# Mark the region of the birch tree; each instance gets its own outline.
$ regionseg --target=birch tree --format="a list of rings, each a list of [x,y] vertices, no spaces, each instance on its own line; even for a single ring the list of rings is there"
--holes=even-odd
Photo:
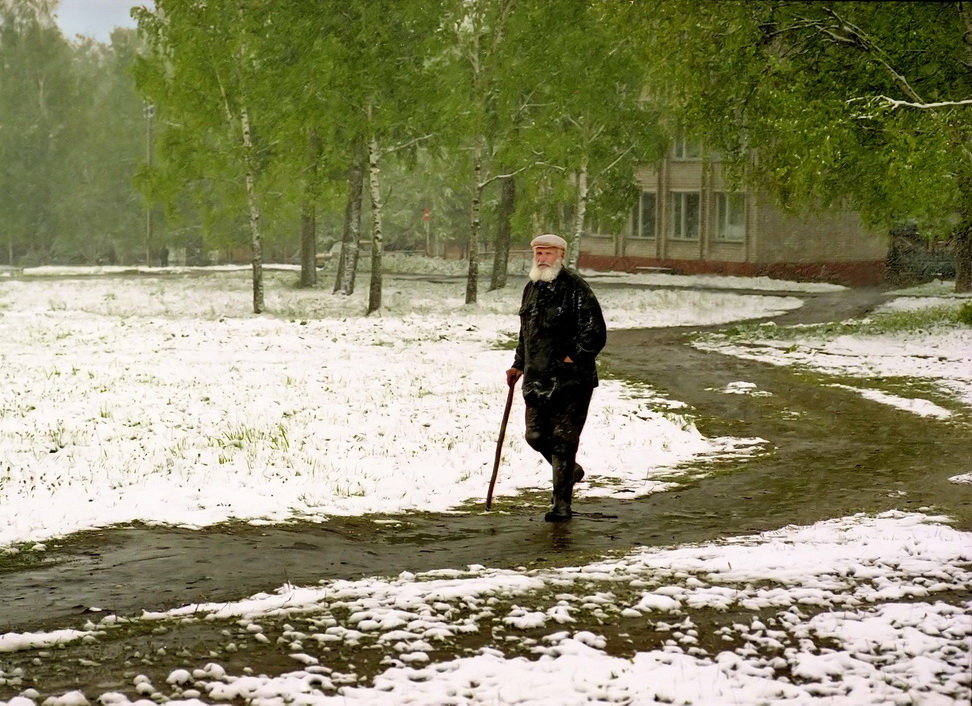
[[[259,70],[258,49],[267,30],[267,4],[258,0],[196,2],[192,0],[157,0],[154,13],[142,8],[138,12],[139,28],[148,38],[153,51],[152,58],[142,63],[138,75],[140,88],[159,109],[167,134],[161,145],[169,149],[170,178],[182,182],[193,177],[209,177],[214,188],[228,198],[228,203],[240,203],[245,209],[248,227],[252,278],[252,306],[255,314],[264,311],[262,217],[260,185],[262,150],[255,137],[254,110],[259,104],[258,94],[268,79]]]
[[[539,165],[543,158],[525,148],[522,136],[531,119],[535,94],[547,75],[548,57],[531,64],[531,48],[558,41],[547,30],[561,31],[553,25],[542,26],[535,23],[537,9],[549,6],[555,14],[559,3],[552,4],[539,0],[456,0],[446,18],[444,29],[451,37],[453,62],[444,74],[451,83],[450,100],[445,103],[445,111],[450,117],[449,149],[466,153],[469,159],[461,161],[469,171],[469,229],[466,241],[468,264],[465,302],[472,305],[478,298],[479,267],[484,233],[483,220],[486,190],[499,185],[499,205],[490,290],[505,285],[513,223],[517,207],[517,185],[522,176]]]
[[[465,302],[471,304],[477,302],[482,226],[482,202],[486,187],[504,176],[495,172],[494,157],[502,139],[499,124],[503,54],[507,49],[506,34],[517,4],[515,0],[471,0],[452,3],[444,21],[443,31],[452,45],[451,62],[445,76],[452,86],[445,109],[453,121],[450,142],[467,152],[470,178],[469,230],[466,242],[467,268]]]
[[[341,293],[348,296],[353,293],[361,242],[362,210],[364,183],[364,151],[359,145],[353,145],[347,180],[347,191],[344,222],[334,289],[335,293]]]
[[[644,80],[633,45],[619,27],[610,23],[600,4],[584,0],[563,0],[554,4],[539,0],[482,0],[458,3],[451,26],[455,36],[456,68],[450,78],[458,88],[452,114],[459,116],[454,125],[463,129],[472,174],[466,303],[476,302],[485,190],[500,184],[500,209],[490,289],[503,286],[511,238],[509,218],[521,224],[546,224],[545,230],[561,230],[571,244],[571,265],[575,263],[592,202],[598,215],[630,208],[622,195],[630,199],[634,165],[660,155],[654,114],[640,98]]]
[[[540,170],[533,186],[547,189],[550,208],[538,212],[541,220],[552,224],[555,231],[564,211],[569,217],[560,225],[569,244],[568,264],[576,268],[590,213],[599,214],[605,222],[615,221],[620,213],[627,213],[635,167],[658,160],[662,151],[657,110],[643,98],[644,78],[635,45],[623,26],[615,25],[598,4],[583,0],[564,0],[558,3],[538,6],[531,21],[532,31],[547,38],[545,42],[533,41],[523,48],[531,65],[544,65],[544,75],[537,85],[529,130],[525,138],[533,152],[542,155],[546,170]]]
[[[287,194],[284,198],[299,200],[301,217],[301,284],[308,287],[316,284],[318,214],[334,207],[349,187],[349,165],[359,158],[362,133],[356,79],[363,66],[354,51],[356,32],[365,31],[362,24],[354,21],[354,5],[333,0],[323,0],[315,3],[274,3],[269,13],[273,24],[267,28],[264,74],[268,80],[267,91],[275,105],[273,124],[268,127],[276,175],[272,181]],[[350,268],[343,267],[347,254],[357,252],[342,246],[334,292],[353,293],[356,258],[349,258]],[[351,183],[351,192],[357,191],[356,222],[360,223],[360,185]],[[300,185],[298,190],[287,190],[288,184]]]
[[[437,5],[423,0],[355,0],[332,6],[342,51],[334,56],[341,84],[337,99],[342,107],[344,124],[340,134],[348,148],[345,161],[349,175],[345,225],[336,291],[351,294],[357,261],[363,182],[367,180],[371,222],[371,275],[367,313],[372,314],[381,308],[383,239],[381,164],[388,156],[419,143],[425,133],[429,119],[421,104],[427,90],[425,84],[428,36],[436,27]]]

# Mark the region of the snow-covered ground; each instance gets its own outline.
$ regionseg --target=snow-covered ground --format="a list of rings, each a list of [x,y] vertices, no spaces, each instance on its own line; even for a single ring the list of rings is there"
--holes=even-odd
[[[495,345],[515,334],[519,286],[480,294],[478,305],[465,306],[463,281],[386,278],[381,316],[364,317],[367,284],[351,297],[294,289],[291,270],[268,272],[267,315],[252,316],[246,268],[104,276],[106,271],[35,270],[0,282],[0,552],[44,551],[44,541],[84,529],[131,521],[203,526],[231,518],[260,522],[423,509],[447,512],[483,495],[489,476],[511,353]],[[893,512],[879,517],[852,517],[724,542],[643,552],[562,570],[500,571],[482,567],[281,589],[231,605],[178,607],[139,620],[173,620],[183,615],[236,614],[258,636],[261,616],[312,614],[319,630],[291,634],[295,671],[283,675],[229,674],[218,664],[174,668],[168,686],[139,683],[135,693],[210,703],[239,696],[255,704],[303,703],[458,704],[689,703],[968,704],[971,622],[967,607],[939,600],[947,591],[972,588],[972,536],[951,529],[946,518]],[[664,492],[669,470],[698,457],[753,453],[760,439],[706,438],[668,401],[611,379],[597,390],[580,458],[600,479],[580,495]],[[741,278],[682,278],[589,273],[611,328],[725,323],[775,314],[800,306],[796,293],[828,287]],[[753,342],[727,352],[869,376],[911,375],[935,381],[972,407],[972,328],[944,327],[913,333]],[[355,645],[371,640],[388,648],[387,668],[371,685],[337,677],[313,652],[327,643]],[[522,419],[512,415],[497,496],[548,486],[548,472],[522,440]],[[4,673],[2,654],[67,641],[97,638],[117,617],[78,630],[24,635],[0,632],[0,687],[21,677]],[[622,655],[607,626],[636,631],[647,625],[672,632],[664,649]],[[437,661],[435,648],[482,623],[493,625],[493,646]],[[747,622],[729,621],[718,628],[726,650],[699,647],[698,611],[745,611]],[[891,307],[961,303],[943,287],[892,300]],[[948,413],[927,400],[905,401],[874,389],[872,397],[925,415]],[[570,628],[578,612],[605,624],[604,634]],[[598,287],[618,282],[667,285],[665,289]],[[965,491],[971,468],[956,469],[957,493]],[[39,694],[28,689],[9,706],[34,704]],[[72,706],[83,697],[69,693],[49,706]],[[85,694],[108,704],[126,700],[121,695]],[[345,624],[330,617],[339,606],[355,618]],[[546,632],[525,642],[523,629]],[[725,292],[732,289],[766,291],[765,295]],[[747,393],[746,380],[726,391]]]
[[[367,287],[353,298],[292,288],[292,271],[268,276],[267,316],[252,316],[247,270],[222,271],[204,276],[20,280],[3,283],[0,325],[3,393],[0,422],[0,547],[43,540],[82,529],[135,520],[200,526],[232,518],[265,521],[423,508],[440,512],[482,494],[488,482],[512,353],[495,345],[515,336],[519,287],[481,295],[478,307],[465,307],[463,282],[387,281],[382,316],[363,317]],[[653,478],[697,455],[752,451],[758,439],[705,439],[685,417],[662,409],[625,384],[606,380],[596,396],[586,435],[599,442],[583,449],[584,462],[598,469],[601,492],[660,490]],[[799,307],[798,298],[684,291],[612,289],[601,295],[610,327],[670,325],[691,322],[720,323]],[[549,472],[523,440],[520,413],[511,418],[504,466],[516,465],[496,488],[500,496],[547,485]]]
[[[772,337],[751,339],[740,343],[728,342],[715,335],[695,345],[779,365],[801,366],[816,370],[837,372],[860,380],[902,377],[909,377],[931,382],[949,395],[963,401],[965,405],[972,407],[972,347],[969,342],[969,328],[934,326],[912,330],[883,333],[826,334],[812,328],[805,336],[800,334],[800,326],[794,329],[795,333],[782,339]],[[924,296],[900,296],[875,309],[874,315],[895,312],[912,312],[939,307],[956,308],[964,301],[972,301],[968,296],[947,298]],[[866,390],[861,393],[872,399],[931,416],[948,417],[949,413],[926,399],[904,399],[875,390]]]

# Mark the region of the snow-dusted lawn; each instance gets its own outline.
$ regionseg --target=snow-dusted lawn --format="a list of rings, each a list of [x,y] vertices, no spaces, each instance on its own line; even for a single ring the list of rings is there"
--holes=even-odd
[[[351,298],[292,288],[293,272],[269,273],[266,316],[251,316],[248,271],[238,270],[191,277],[62,278],[0,282],[0,546],[43,540],[78,530],[134,520],[203,526],[230,518],[261,521],[422,508],[439,512],[485,495],[506,391],[504,373],[513,355],[496,344],[516,334],[519,287],[482,295],[478,307],[464,306],[464,285],[390,280],[384,290],[384,315],[363,318],[366,292]],[[678,414],[655,411],[636,390],[607,380],[596,396],[586,435],[598,441],[582,450],[585,462],[598,469],[597,494],[634,486],[642,493],[661,488],[652,478],[697,455],[751,449],[758,440],[707,439]],[[798,307],[798,299],[683,292],[609,290],[601,297],[612,326],[665,325],[690,321],[721,322]],[[549,472],[522,439],[521,402],[509,425],[500,495],[547,486]]]
[[[948,416],[947,412],[925,400],[905,400],[866,388],[867,380],[877,378],[909,377],[930,382],[949,396],[959,399],[968,407],[972,407],[972,336],[968,327],[960,328],[934,325],[917,330],[886,333],[822,334],[809,327],[810,333],[799,335],[800,327],[796,327],[796,334],[779,339],[768,336],[762,339],[758,337],[738,343],[721,340],[719,336],[708,337],[697,345],[701,348],[713,348],[733,355],[765,361],[772,364],[801,366],[822,371],[832,371],[858,379],[866,385],[863,393],[873,399],[931,416]],[[963,302],[972,302],[972,297],[952,295],[948,297],[905,296],[895,297],[872,313],[875,317],[887,313],[917,311],[929,308],[957,309]]]
[[[478,306],[463,306],[463,283],[387,279],[382,316],[363,318],[366,284],[351,298],[293,289],[293,272],[268,273],[267,315],[250,315],[248,272],[230,269],[189,276],[0,278],[0,551],[43,551],[43,541],[82,529],[135,520],[201,526],[233,518],[262,522],[415,509],[448,510],[482,498],[489,476],[511,354],[495,345],[515,333],[519,286],[480,295]],[[969,704],[969,611],[940,601],[949,590],[972,587],[972,537],[947,527],[947,519],[894,513],[879,517],[853,517],[726,542],[639,552],[593,565],[542,571],[497,571],[486,567],[282,589],[230,605],[190,606],[140,620],[236,616],[249,636],[261,635],[260,620],[292,616],[293,672],[285,675],[228,674],[218,663],[174,665],[169,685],[140,683],[135,692],[205,703],[241,696],[251,703],[485,704],[682,703]],[[582,462],[597,469],[598,482],[580,493],[664,492],[658,479],[674,466],[702,455],[750,452],[760,440],[704,438],[676,409],[618,381],[605,381],[597,392],[582,446]],[[972,385],[972,332],[955,329],[872,339],[850,337],[836,344],[810,340],[782,349],[771,342],[746,348],[776,361],[808,363],[793,352],[837,344],[841,355],[821,356],[833,369],[958,381],[957,395]],[[730,322],[799,307],[799,298],[768,293],[800,291],[801,285],[720,277],[720,286],[768,290],[766,297],[695,290],[691,280],[661,280],[682,289],[598,289],[610,327]],[[314,655],[327,644],[354,646],[371,641],[387,650],[387,670],[369,686],[334,674]],[[514,413],[507,437],[499,495],[548,486],[548,474],[522,440],[522,421]],[[0,687],[14,676],[3,672],[2,654],[66,640],[95,639],[118,620],[109,618],[81,629],[24,636],[0,631]],[[719,628],[724,651],[699,648],[698,615],[714,610],[751,613]],[[647,626],[672,633],[663,649],[625,655],[612,640]],[[492,630],[494,646],[441,660],[434,651],[481,625]],[[570,628],[580,614],[604,631]],[[74,706],[83,697],[69,693],[48,706]],[[39,696],[30,690],[7,703],[28,706]],[[126,701],[121,695],[85,694],[108,703]],[[595,288],[622,275],[591,276]],[[654,282],[652,276],[624,277],[629,281]],[[913,411],[933,414],[918,400]],[[745,380],[726,392],[746,391]],[[524,639],[521,629],[544,634]]]

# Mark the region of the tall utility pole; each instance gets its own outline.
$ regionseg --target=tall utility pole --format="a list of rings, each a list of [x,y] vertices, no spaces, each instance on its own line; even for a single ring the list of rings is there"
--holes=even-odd
[[[151,170],[153,162],[153,120],[155,107],[152,103],[145,106],[146,126],[146,158],[148,170]],[[146,217],[145,244],[146,266],[151,267],[151,247],[153,232],[152,205],[150,198],[146,201]]]

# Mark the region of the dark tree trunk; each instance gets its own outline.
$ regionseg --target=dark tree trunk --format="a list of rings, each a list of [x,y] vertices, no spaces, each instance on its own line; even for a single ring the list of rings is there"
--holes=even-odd
[[[501,180],[501,190],[498,217],[498,225],[494,253],[494,258],[489,289],[491,291],[504,288],[507,283],[507,275],[510,249],[512,237],[512,220],[515,209],[516,186],[514,177],[507,177]]]
[[[354,289],[361,235],[361,218],[364,180],[364,170],[363,155],[360,151],[356,151],[354,159],[349,176],[349,195],[346,207],[344,228],[335,283],[334,292],[350,296]]]
[[[316,207],[312,200],[306,195],[301,207],[301,269],[299,285],[303,288],[315,287],[317,278],[316,265]]]
[[[953,236],[954,252],[956,267],[955,291],[961,293],[972,291],[972,216],[966,215],[957,228]]]
[[[308,135],[303,201],[301,207],[301,263],[300,286],[306,288],[315,286],[317,281],[316,256],[317,252],[316,231],[316,191],[320,144],[316,130],[311,130]]]
[[[969,156],[968,140],[969,136],[968,123],[964,122],[959,130],[959,145],[964,151],[965,159],[960,177],[960,185],[963,201],[960,210],[960,221],[954,233],[954,254],[956,265],[955,291],[961,293],[972,291],[972,160]],[[965,29],[963,40],[965,47],[966,67],[972,59],[972,3],[959,3],[959,10]]]

